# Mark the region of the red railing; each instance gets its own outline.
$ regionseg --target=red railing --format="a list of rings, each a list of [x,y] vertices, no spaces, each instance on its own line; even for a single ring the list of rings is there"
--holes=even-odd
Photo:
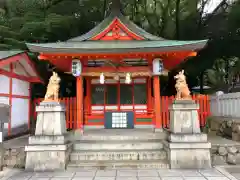
[[[67,98],[62,98],[61,97],[60,102],[65,104],[66,110],[66,121],[67,129],[77,129],[77,110],[76,101],[76,97],[65,97]],[[36,98],[38,99],[34,99],[33,104],[33,112],[34,120],[38,119],[37,118],[37,114],[35,110],[35,108],[42,100],[43,102],[43,98]]]
[[[66,105],[66,119],[67,129],[76,129],[77,127],[77,115],[76,98],[74,97],[67,97],[65,98],[61,98],[60,101]],[[201,95],[199,96],[193,95],[193,100],[195,100],[199,105],[199,110],[198,110],[200,127],[204,127],[206,123],[206,118],[210,115],[209,98],[207,95]],[[162,113],[161,116],[162,120],[162,124],[164,128],[168,128],[169,126],[169,118],[170,116],[168,106],[173,102],[174,98],[174,96],[169,97],[167,96],[162,96],[161,99],[161,109]],[[35,109],[36,106],[43,100],[42,98],[38,98],[33,101],[33,110],[34,114],[33,114],[35,121],[37,115]]]
[[[199,104],[199,108],[198,112],[199,118],[200,127],[204,127],[206,123],[206,119],[210,114],[209,96],[207,95],[193,95],[192,98]],[[175,98],[174,96],[169,96],[171,97],[166,96],[162,96],[161,98],[161,102],[162,118],[163,126],[164,128],[168,128],[170,123],[169,124],[170,115],[168,107],[172,103]]]

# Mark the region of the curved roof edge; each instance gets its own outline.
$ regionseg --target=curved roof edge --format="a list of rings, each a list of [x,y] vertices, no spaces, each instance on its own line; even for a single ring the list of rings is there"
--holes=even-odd
[[[103,31],[108,28],[109,25],[117,18],[132,32],[142,37],[146,40],[165,40],[165,39],[151,34],[146,31],[135,24],[123,15],[120,10],[116,9],[113,9],[108,17],[107,17],[100,23],[88,32],[80,36],[69,39],[67,42],[74,42],[89,41],[87,40],[91,41],[90,39],[101,33]]]
[[[26,43],[30,51],[35,52],[58,53],[63,53],[61,52],[70,53],[114,53],[135,52],[152,52],[156,51],[160,52],[175,51],[181,51],[185,50],[190,51],[197,51],[205,47],[208,41],[209,40],[189,41],[177,41],[167,40],[165,41],[94,41],[72,42],[49,43],[38,44]]]

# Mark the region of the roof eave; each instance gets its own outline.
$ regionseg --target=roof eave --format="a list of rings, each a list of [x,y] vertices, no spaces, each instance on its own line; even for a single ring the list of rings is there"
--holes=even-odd
[[[49,54],[54,53],[77,53],[81,54],[97,53],[109,53],[107,54],[114,53],[119,53],[138,52],[159,52],[178,51],[184,51],[182,50],[189,51],[197,51],[205,47],[208,41],[206,39],[204,42],[204,40],[194,44],[189,44],[178,46],[179,45],[174,46],[156,47],[151,47],[131,48],[116,48],[112,49],[104,48],[95,48],[97,49],[89,48],[83,48],[85,49],[78,47],[65,48],[59,47],[44,47],[39,44],[27,44],[28,47],[30,51],[34,52],[49,53]]]

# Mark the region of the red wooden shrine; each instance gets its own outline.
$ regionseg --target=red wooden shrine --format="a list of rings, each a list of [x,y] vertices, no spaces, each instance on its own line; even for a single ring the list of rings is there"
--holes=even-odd
[[[109,119],[107,113],[112,112],[111,122],[113,127],[120,128],[123,126],[112,122],[122,122],[124,118],[116,120],[115,115],[121,117],[127,115],[123,113],[119,115],[116,113],[127,112],[128,119],[132,119],[134,128],[141,127],[153,127],[157,129],[162,128],[163,121],[161,108],[160,83],[159,75],[170,70],[190,56],[196,56],[197,52],[206,45],[207,40],[189,41],[181,41],[167,40],[150,34],[130,21],[123,15],[118,7],[113,5],[110,15],[105,19],[101,23],[85,34],[68,40],[64,42],[37,44],[27,44],[31,51],[40,53],[39,60],[48,60],[60,70],[64,72],[72,72],[72,60],[79,59],[82,66],[82,71],[80,75],[76,77],[77,88],[76,101],[72,108],[76,108],[77,128],[90,127],[100,128],[109,127],[106,123]],[[159,74],[153,73],[155,59],[159,59],[165,69]],[[131,82],[126,83],[127,76],[130,76]],[[101,76],[104,76],[104,83],[101,83]]]

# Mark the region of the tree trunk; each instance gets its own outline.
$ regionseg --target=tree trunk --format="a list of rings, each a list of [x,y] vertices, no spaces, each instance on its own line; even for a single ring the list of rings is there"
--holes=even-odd
[[[103,18],[101,19],[104,19],[106,15],[107,1],[108,0],[104,0],[103,9],[103,13],[102,11],[103,15]]]
[[[203,23],[203,19],[204,9],[207,4],[207,2],[210,0],[201,0],[201,5],[199,13],[198,25],[197,26],[196,32],[199,38],[200,38],[202,33],[201,32]]]
[[[176,39],[177,41],[180,37],[180,26],[179,21],[180,17],[179,19],[180,14],[179,10],[180,12],[180,1],[182,0],[176,0],[176,13],[175,17],[176,25],[176,32],[175,37],[176,35]]]
[[[226,71],[225,78],[225,83],[227,87],[227,90],[229,90],[229,71],[230,67],[229,60],[226,58],[224,58],[225,64],[225,73]]]
[[[164,7],[162,15],[162,25],[160,30],[160,34],[161,36],[164,32],[166,26],[168,15],[169,8],[170,6],[171,0],[168,0],[167,3],[166,7],[162,6]],[[156,12],[155,13],[156,15]]]

